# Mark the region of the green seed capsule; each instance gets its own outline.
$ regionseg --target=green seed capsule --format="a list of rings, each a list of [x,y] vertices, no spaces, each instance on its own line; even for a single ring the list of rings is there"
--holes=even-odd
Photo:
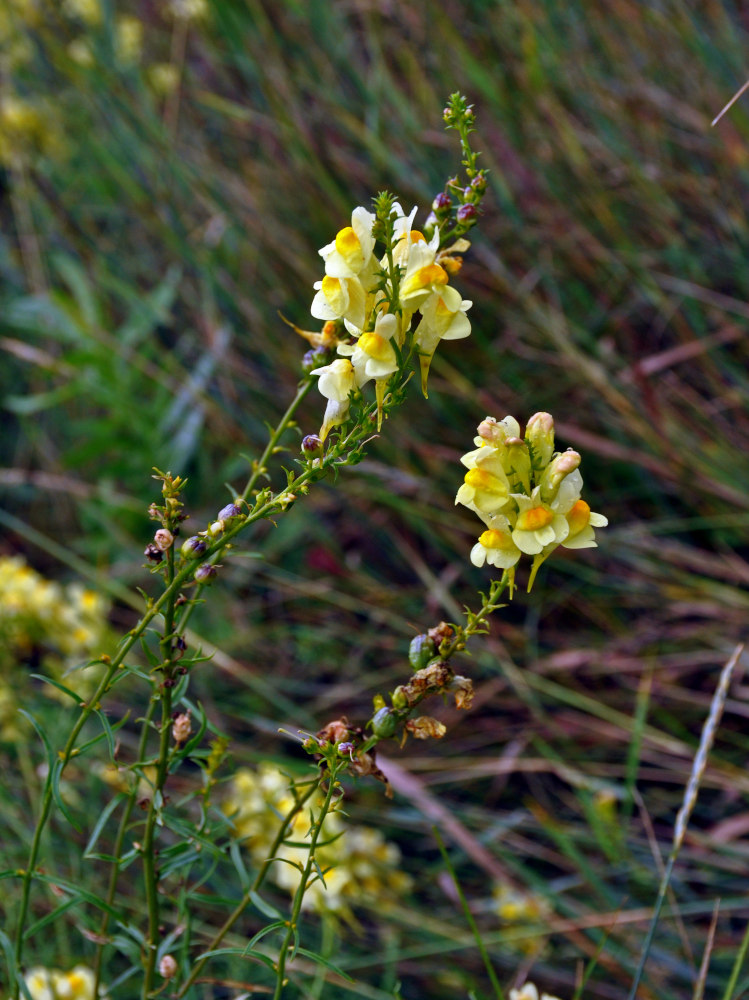
[[[390,707],[383,707],[372,717],[372,730],[374,735],[381,738],[388,738],[393,736],[397,727],[397,719]]]
[[[436,650],[433,640],[426,634],[421,634],[414,637],[411,641],[409,648],[409,661],[414,670],[418,670],[424,667],[430,659],[434,657]]]

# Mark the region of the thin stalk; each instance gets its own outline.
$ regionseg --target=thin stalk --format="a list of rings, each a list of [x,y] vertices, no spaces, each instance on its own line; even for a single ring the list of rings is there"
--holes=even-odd
[[[224,938],[244,912],[251,901],[251,896],[259,890],[274,860],[278,850],[286,836],[291,824],[306,802],[319,787],[319,782],[315,782],[295,804],[282,823],[268,853],[267,857],[251,885],[246,891],[237,905],[213,937],[205,950],[210,952],[219,947]],[[180,1000],[200,974],[209,957],[205,957],[196,961],[189,976],[175,995],[175,1000]]]
[[[281,437],[285,431],[295,412],[310,390],[313,384],[312,379],[307,379],[298,389],[295,396],[273,432],[265,449],[259,460],[253,464],[253,471],[241,495],[241,499],[246,500],[255,486],[258,479],[266,470],[266,464],[276,448]]]
[[[138,792],[138,785],[136,781],[125,804],[120,820],[113,848],[113,862],[106,897],[108,908],[113,906],[119,882],[119,865],[126,834]],[[110,917],[109,911],[105,909],[98,933],[99,940],[95,955],[93,968],[95,979],[93,991],[94,997],[99,995],[105,939],[108,932]],[[150,724],[157,704],[156,700],[151,699],[143,722],[138,746],[137,759],[142,760],[145,755]]]
[[[337,786],[336,777],[337,771],[331,771],[329,777],[327,793],[319,814],[314,824],[308,850],[307,859],[293,902],[292,911],[285,936],[280,949],[277,970],[276,988],[272,1000],[280,1000],[285,982],[284,975],[289,952],[293,940],[296,934],[302,904],[314,863],[314,855],[316,846],[322,831],[322,825],[329,811],[335,790]]]
[[[456,875],[454,868],[451,863],[443,841],[437,828],[433,826],[432,831],[446,867],[452,879],[461,904],[462,910],[471,930],[475,940],[497,1000],[505,1000],[503,991],[498,981],[482,938]]]
[[[158,816],[165,803],[164,791],[167,775],[170,744],[173,675],[175,668],[173,648],[173,635],[176,605],[175,593],[172,592],[164,613],[164,623],[161,644],[163,659],[163,681],[158,687],[161,704],[161,723],[157,771],[149,806],[142,846],[143,871],[148,917],[148,935],[146,940],[145,971],[142,988],[142,998],[146,1000],[153,988],[153,982],[156,969],[157,947],[160,920],[159,911],[158,878],[156,863],[155,835]],[[174,578],[174,547],[167,549],[166,581],[168,590]]]

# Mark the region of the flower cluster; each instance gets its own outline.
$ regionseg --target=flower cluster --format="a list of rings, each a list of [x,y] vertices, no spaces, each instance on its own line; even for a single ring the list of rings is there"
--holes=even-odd
[[[36,967],[30,970],[24,977],[25,986],[33,1000],[95,1000],[95,994],[94,990],[95,978],[93,971],[84,965],[79,965],[66,973],[53,969],[47,969],[43,967]]]
[[[479,568],[486,563],[505,570],[513,580],[515,566],[524,553],[534,558],[528,587],[529,591],[539,566],[560,545],[572,549],[596,547],[594,528],[608,524],[604,516],[593,512],[581,495],[583,481],[579,469],[581,458],[576,451],[555,452],[553,419],[550,414],[541,412],[531,416],[522,439],[518,422],[510,415],[499,421],[489,416],[479,424],[475,450],[462,456],[461,461],[468,470],[454,502],[464,504],[481,518],[486,527],[471,551],[470,560]]]
[[[303,907],[320,912],[349,916],[352,904],[385,904],[410,889],[410,877],[398,869],[401,854],[396,846],[385,841],[381,833],[373,828],[345,825],[339,810],[326,815],[321,839],[315,853],[316,862],[324,874],[324,883],[316,878],[305,892]],[[235,835],[244,842],[254,862],[260,867],[268,856],[282,817],[291,811],[295,801],[288,779],[272,764],[264,763],[257,770],[241,769],[235,775],[224,807],[233,824]],[[274,855],[280,862],[273,865],[273,877],[278,886],[294,894],[308,853],[302,845],[310,832],[309,805],[297,812],[286,839]]]
[[[318,389],[328,401],[320,434],[323,441],[332,428],[343,423],[348,417],[351,393],[374,379],[380,429],[387,382],[393,374],[403,370],[414,352],[419,358],[424,395],[431,360],[440,341],[468,337],[471,326],[466,314],[471,304],[449,285],[449,277],[461,268],[460,254],[470,246],[465,239],[457,239],[450,248],[440,249],[441,230],[432,223],[429,237],[413,227],[416,208],[408,214],[388,196],[379,196],[374,214],[363,207],[354,208],[350,225],[341,229],[332,241],[319,251],[325,263],[325,276],[314,285],[316,291],[311,308],[312,317],[335,325],[341,336],[336,338],[338,358],[329,364],[315,368],[311,373],[319,376]],[[378,251],[380,240],[385,248]]]

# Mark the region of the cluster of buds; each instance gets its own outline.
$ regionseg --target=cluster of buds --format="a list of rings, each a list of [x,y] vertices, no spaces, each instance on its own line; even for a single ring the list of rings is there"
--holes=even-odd
[[[213,542],[220,538],[227,530],[244,516],[239,499],[223,507],[218,513],[215,520],[211,522],[205,530],[186,539],[180,549],[180,554],[183,561],[201,560]],[[194,572],[194,580],[200,584],[207,584],[214,580],[220,565],[206,562],[199,565]]]
[[[579,469],[581,458],[576,451],[555,452],[553,419],[550,414],[541,412],[531,416],[522,439],[518,422],[510,415],[499,421],[489,416],[478,426],[477,448],[463,456],[461,461],[468,469],[455,500],[474,511],[487,527],[469,554],[473,564],[480,567],[487,563],[507,571],[512,585],[516,565],[523,554],[534,557],[528,587],[530,591],[539,566],[560,545],[570,549],[596,547],[594,528],[608,524],[605,516],[593,512],[581,496],[583,481]]]

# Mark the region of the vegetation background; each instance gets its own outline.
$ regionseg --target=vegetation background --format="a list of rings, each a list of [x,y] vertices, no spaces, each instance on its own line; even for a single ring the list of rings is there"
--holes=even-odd
[[[383,187],[425,210],[458,164],[454,140],[440,126],[445,97],[458,88],[475,103],[482,165],[491,169],[485,214],[456,285],[473,301],[471,339],[444,346],[433,363],[428,404],[416,393],[372,446],[369,459],[252,539],[258,554],[229,563],[194,628],[218,653],[201,671],[196,691],[217,725],[231,733],[235,765],[271,759],[299,768],[298,751],[277,729],[316,728],[343,713],[355,720],[402,674],[409,639],[442,618],[454,619],[488,579],[467,561],[477,523],[453,505],[462,455],[484,415],[554,413],[560,446],[580,449],[590,503],[611,520],[597,551],[553,556],[530,597],[520,594],[465,663],[479,694],[467,716],[444,709],[450,733],[441,745],[393,751],[394,802],[384,807],[381,788],[360,784],[349,791],[351,819],[380,827],[401,849],[415,888],[395,906],[342,921],[328,947],[355,985],[316,985],[317,996],[383,997],[447,999],[487,985],[430,828],[438,826],[503,982],[528,974],[549,991],[570,999],[583,966],[607,939],[584,992],[592,1000],[626,998],[718,670],[746,634],[749,498],[747,355],[749,120],[742,100],[712,129],[711,120],[747,77],[747,10],[735,3],[440,0],[425,3],[214,0],[195,18],[188,3],[6,0],[1,12],[0,211],[1,552],[22,555],[45,576],[110,588],[113,629],[127,629],[137,606],[155,465],[187,476],[195,524],[218,510],[292,395],[304,346],[278,315],[310,328],[309,303],[322,264],[316,250]],[[645,977],[642,997],[695,997],[715,901],[720,900],[705,995],[721,996],[747,921],[749,685],[738,679],[732,688]],[[2,838],[10,865],[21,864],[38,788],[21,759],[29,749],[3,743]],[[38,960],[68,968],[90,950],[71,913]],[[536,917],[517,919],[492,896],[495,885],[537,903]],[[306,434],[318,428],[323,401],[310,397],[300,426]],[[42,692],[25,680],[24,705],[42,703]],[[52,845],[64,867],[68,848],[63,837]]]

